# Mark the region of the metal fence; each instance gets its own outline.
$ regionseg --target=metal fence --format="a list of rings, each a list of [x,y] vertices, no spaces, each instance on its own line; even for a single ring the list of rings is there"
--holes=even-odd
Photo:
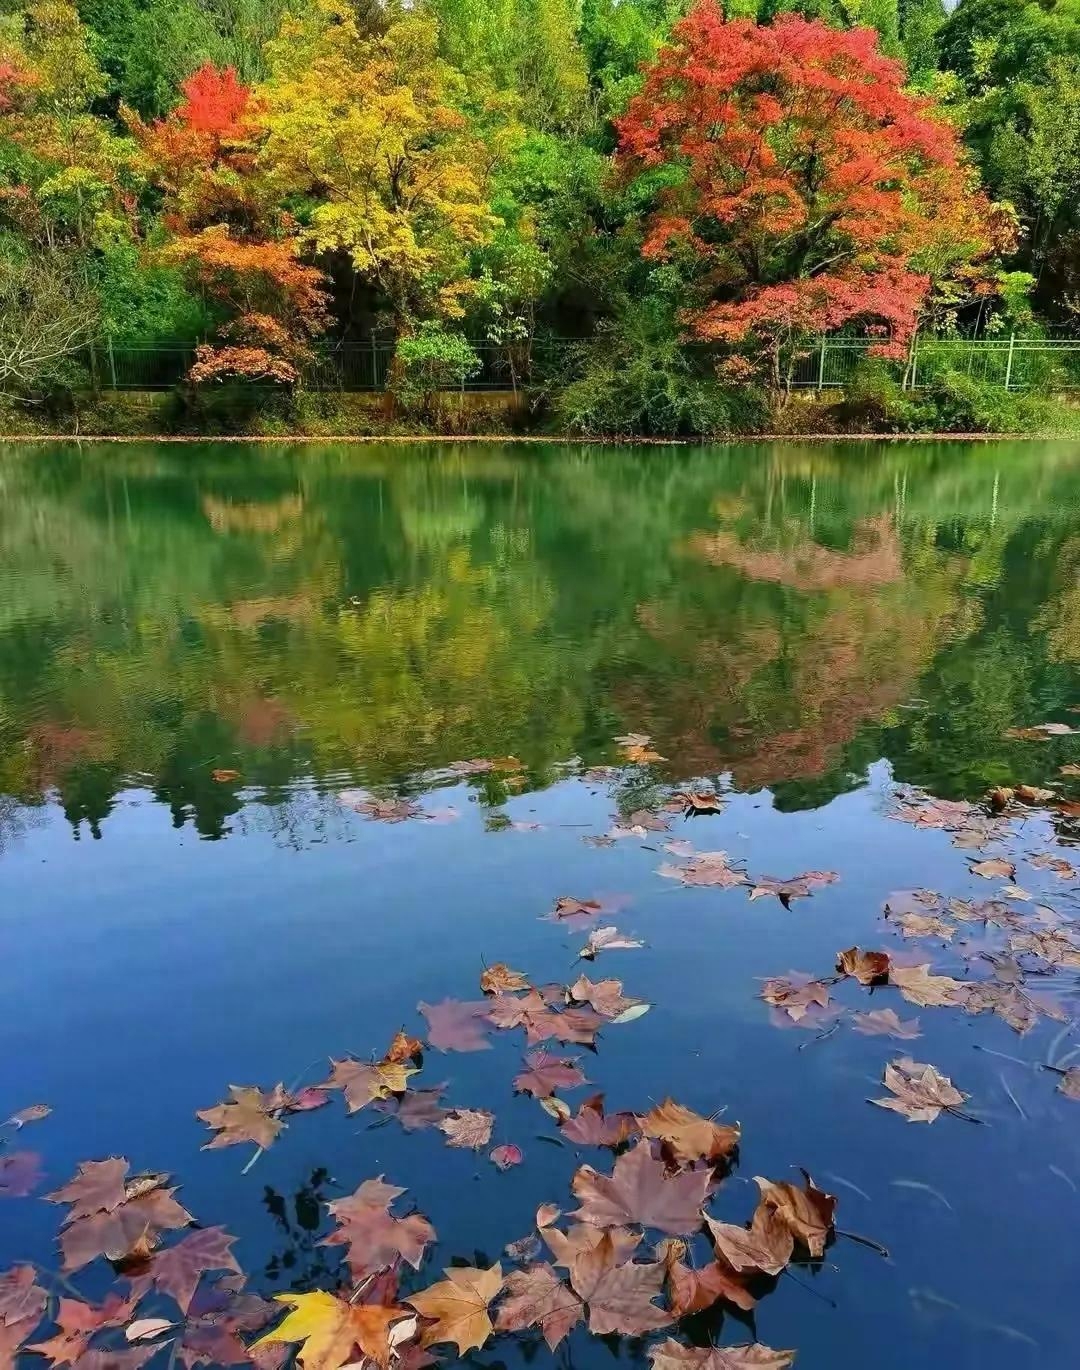
[[[889,364],[911,389],[928,387],[948,370],[1012,391],[1037,387],[1059,390],[1080,389],[1080,339],[1019,338],[996,339],[918,338],[906,362]],[[168,390],[181,383],[194,360],[194,344],[168,343],[135,348],[108,343],[95,347],[87,362],[97,387],[118,390]],[[515,389],[551,376],[569,361],[571,350],[584,347],[580,340],[554,338],[535,342],[529,349],[473,342],[479,368],[442,384],[439,388],[465,391]],[[354,392],[386,390],[394,353],[394,342],[373,337],[369,342],[344,343],[323,351],[304,374],[304,385],[314,390]],[[876,339],[861,337],[831,337],[809,341],[795,357],[792,383],[796,388],[820,390],[847,386],[872,352]]]

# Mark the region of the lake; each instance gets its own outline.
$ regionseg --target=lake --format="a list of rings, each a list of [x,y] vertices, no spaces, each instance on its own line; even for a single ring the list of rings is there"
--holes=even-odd
[[[187,1211],[236,1235],[235,1254],[256,1293],[335,1288],[341,1276],[327,1205],[383,1174],[438,1231],[419,1273],[405,1266],[404,1295],[433,1283],[452,1262],[488,1266],[532,1231],[538,1203],[572,1207],[571,1178],[583,1162],[610,1174],[612,1151],[571,1142],[532,1095],[514,1090],[527,1040],[472,1014],[481,1051],[426,1050],[410,1091],[447,1084],[432,1106],[493,1112],[490,1146],[454,1148],[436,1127],[401,1127],[402,1092],[350,1114],[337,1090],[323,1107],[288,1114],[272,1146],[203,1146],[215,1135],[199,1117],[237,1086],[317,1086],[334,1059],[379,1060],[397,1029],[428,1036],[418,1003],[479,1002],[484,968],[504,962],[539,987],[614,977],[650,1011],[547,1050],[577,1063],[592,1085],[558,1090],[572,1111],[598,1090],[609,1108],[643,1114],[669,1098],[742,1131],[737,1157],[708,1204],[715,1219],[741,1226],[758,1202],[753,1176],[801,1183],[800,1166],[837,1201],[836,1238],[774,1279],[751,1275],[752,1312],[721,1301],[658,1336],[796,1350],[799,1368],[1062,1367],[1075,1361],[1076,1228],[1080,1212],[1080,1103],[1062,1094],[1080,988],[1071,922],[1079,918],[1080,773],[1080,650],[1080,449],[1074,443],[755,445],[624,450],[559,445],[10,445],[0,453],[0,992],[5,1008],[0,1118],[41,1102],[52,1114],[6,1132],[5,1154],[37,1153],[43,1178],[0,1185],[0,1270],[31,1260],[49,1293],[97,1300],[129,1285],[101,1257],[62,1277],[56,1239],[64,1210],[44,1201],[87,1160],[124,1156],[135,1171],[168,1172]],[[534,1333],[502,1334],[468,1357],[476,1366],[645,1364],[650,1341],[577,1329],[554,1357]],[[906,1055],[932,1064],[969,1097],[928,1126],[877,1106],[885,1064]],[[1012,1012],[922,1005],[897,990],[905,969],[929,962],[933,973],[1009,995]],[[897,980],[869,986],[833,971],[839,951],[854,946],[889,953]],[[803,1020],[767,982],[795,970],[826,986]],[[917,1041],[869,1034],[857,1015],[885,1008],[919,1024]],[[578,957],[591,933],[607,926],[643,946]],[[83,1365],[110,1370],[147,1358],[139,1346]],[[488,1150],[516,1145],[523,1162],[501,1174]],[[145,1316],[177,1313],[151,1289]],[[700,1234],[689,1242],[699,1266],[711,1253]],[[560,918],[559,898],[587,906]]]

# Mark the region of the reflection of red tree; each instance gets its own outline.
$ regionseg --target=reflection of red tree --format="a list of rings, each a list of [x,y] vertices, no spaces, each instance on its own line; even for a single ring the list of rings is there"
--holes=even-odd
[[[836,551],[811,542],[786,550],[760,550],[742,545],[734,534],[725,532],[695,534],[686,544],[694,555],[714,565],[732,566],[750,580],[775,582],[806,591],[819,591],[842,587],[871,587],[891,584],[902,580],[903,570],[900,544],[890,515],[882,515],[860,522],[853,531],[851,551]]]
[[[241,698],[230,711],[236,719],[238,735],[243,742],[254,747],[267,747],[291,729],[293,721],[289,711],[276,699],[252,695]]]
[[[31,729],[28,740],[34,756],[36,781],[43,787],[55,784],[77,762],[84,759],[98,759],[97,753],[101,750],[102,740],[97,732],[72,725],[44,722]]]

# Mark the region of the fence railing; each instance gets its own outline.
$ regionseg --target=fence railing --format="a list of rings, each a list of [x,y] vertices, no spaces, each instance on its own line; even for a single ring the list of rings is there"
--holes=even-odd
[[[995,339],[917,338],[906,362],[890,364],[912,389],[930,386],[946,371],[962,373],[980,381],[1013,391],[1039,387],[1061,390],[1080,389],[1080,340],[1011,337]],[[194,359],[194,344],[181,343],[134,347],[109,344],[95,346],[88,362],[97,387],[116,390],[169,390],[182,382]],[[528,349],[473,342],[479,369],[451,380],[444,379],[439,389],[471,391],[506,390],[527,386],[557,370],[581,341],[555,338],[538,341]],[[368,342],[342,344],[322,352],[304,374],[304,386],[319,391],[385,391],[389,382],[395,344],[375,338]],[[795,388],[821,390],[845,387],[870,355],[876,339],[861,337],[828,337],[808,342],[795,358],[791,380]]]

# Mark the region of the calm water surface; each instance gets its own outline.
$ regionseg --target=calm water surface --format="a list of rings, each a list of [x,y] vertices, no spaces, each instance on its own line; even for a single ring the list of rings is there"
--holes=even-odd
[[[898,782],[970,799],[997,783],[1045,783],[1080,755],[1080,738],[1033,744],[1007,740],[1009,726],[1067,719],[1080,701],[1080,453],[1073,444],[662,449],[148,446],[9,447],[0,454],[0,994],[4,1007],[0,1116],[41,1099],[56,1111],[30,1135],[53,1188],[84,1158],[119,1154],[177,1177],[188,1209],[239,1234],[240,1259],[265,1291],[328,1283],[324,1200],[380,1172],[408,1189],[441,1237],[427,1270],[500,1250],[529,1230],[538,1201],[565,1200],[576,1157],[532,1099],[511,1094],[521,1034],[501,1033],[489,1052],[428,1057],[418,1085],[450,1081],[451,1102],[495,1110],[496,1139],[522,1146],[526,1164],[502,1176],[485,1159],[333,1107],[299,1118],[246,1176],[243,1148],[200,1153],[208,1133],[194,1116],[236,1084],[319,1079],[326,1056],[378,1051],[421,1001],[475,997],[482,963],[504,960],[543,982],[568,978],[583,934],[542,919],[560,894],[611,901],[619,927],[648,944],[597,963],[655,1006],[646,1018],[606,1032],[585,1066],[611,1107],[643,1108],[665,1096],[742,1121],[741,1166],[713,1206],[736,1222],[753,1209],[752,1174],[789,1178],[801,1164],[840,1198],[839,1225],[885,1244],[890,1259],[844,1238],[758,1304],[755,1335],[811,1367],[1063,1367],[1075,1365],[1080,1112],[1041,1075],[973,1047],[1041,1061],[1059,1026],[1046,1022],[1021,1040],[1000,1020],[927,1009],[914,1053],[956,1079],[988,1126],[947,1118],[921,1128],[865,1103],[900,1044],[843,1030],[823,1041],[772,1024],[758,979],[793,969],[826,973],[840,947],[897,944],[879,917],[888,892],[920,885],[963,897],[989,894],[945,833],[919,831],[886,817]],[[596,847],[582,841],[687,779],[729,792],[722,814],[672,822],[672,836],[733,854],[758,875],[835,869],[841,881],[787,909],[739,890],[687,889],[657,877],[663,832]],[[0,1203],[0,1268],[25,1257],[53,1266],[57,1209],[29,1197]],[[576,1334],[559,1359],[579,1366],[644,1365],[642,1345]],[[355,790],[415,797],[439,821],[371,822],[355,811]],[[664,761],[585,779],[583,769],[620,763],[614,735],[647,732]],[[1022,884],[1066,914],[1079,913],[1075,883],[1025,869]],[[447,775],[455,760],[519,757],[523,780]],[[476,1366],[518,1365],[523,1347],[502,1338],[471,1358]],[[729,1315],[719,1340],[750,1341],[755,1333]],[[105,1277],[88,1270],[79,1287],[100,1294]]]

